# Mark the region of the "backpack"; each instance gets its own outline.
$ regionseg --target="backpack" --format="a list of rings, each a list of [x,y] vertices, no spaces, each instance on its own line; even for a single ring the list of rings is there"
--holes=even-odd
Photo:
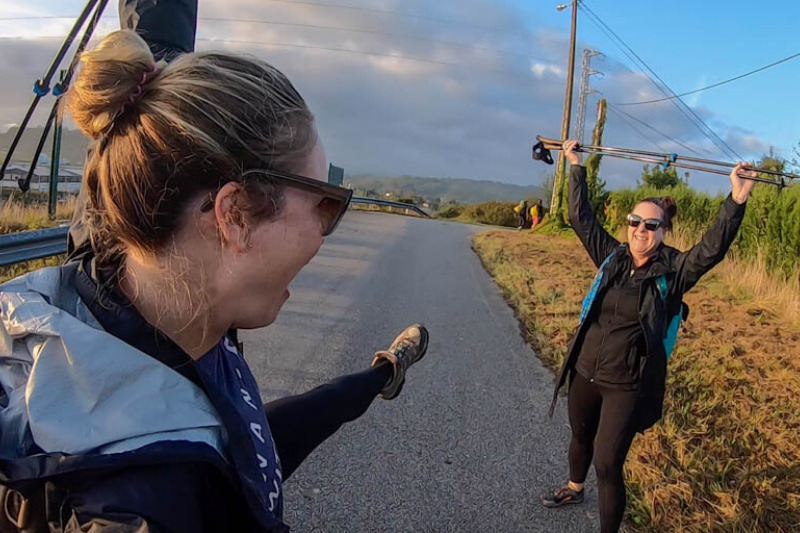
[[[664,339],[663,339],[666,357],[668,361],[674,349],[682,322],[688,319],[689,309],[688,305],[681,301],[679,310],[669,321]],[[666,302],[668,291],[666,276],[663,274],[656,278],[656,284],[663,303]]]

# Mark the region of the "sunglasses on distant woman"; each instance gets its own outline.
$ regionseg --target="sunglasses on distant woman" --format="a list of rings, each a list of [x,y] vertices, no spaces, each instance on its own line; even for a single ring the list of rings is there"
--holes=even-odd
[[[660,219],[652,218],[644,219],[640,216],[631,213],[627,215],[627,219],[630,227],[637,228],[640,224],[640,223],[644,222],[646,230],[651,231],[656,231],[662,225],[662,221]]]
[[[284,182],[288,186],[307,191],[322,197],[317,207],[322,221],[323,236],[328,236],[333,233],[346,212],[353,194],[353,190],[333,185],[316,179],[280,171],[264,169],[252,169],[244,172],[241,178],[250,179],[256,178],[273,179]],[[213,208],[215,198],[211,195],[201,207],[202,212],[208,211]]]

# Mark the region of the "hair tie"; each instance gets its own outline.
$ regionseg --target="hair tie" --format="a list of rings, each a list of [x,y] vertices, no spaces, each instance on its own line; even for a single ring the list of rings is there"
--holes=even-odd
[[[130,105],[134,105],[143,94],[144,87],[150,77],[151,78],[158,70],[158,65],[154,63],[152,69],[143,72],[141,80],[129,94],[126,100],[126,104],[123,105],[121,112],[124,112],[125,108]]]
[[[157,64],[154,64],[152,68],[143,72],[142,77],[138,84],[133,88],[118,111],[112,119],[108,127],[108,132],[112,129],[117,119],[126,112],[126,110],[135,105],[142,95],[147,82],[158,72],[159,68]]]

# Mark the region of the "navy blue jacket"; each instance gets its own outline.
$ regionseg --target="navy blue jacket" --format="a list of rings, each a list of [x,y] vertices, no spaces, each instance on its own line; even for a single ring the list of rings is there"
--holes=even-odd
[[[30,316],[52,330],[65,332],[48,359],[56,359],[66,351],[79,386],[55,401],[71,402],[77,389],[78,405],[89,404],[86,415],[76,413],[75,424],[88,424],[84,438],[77,427],[73,447],[98,440],[97,433],[116,425],[117,417],[127,418],[124,409],[138,408],[157,412],[160,404],[171,405],[169,395],[179,386],[184,390],[176,405],[184,405],[187,394],[212,405],[204,410],[211,413],[196,431],[222,435],[220,440],[186,437],[193,428],[176,429],[173,438],[162,428],[101,444],[84,452],[44,453],[41,447],[52,440],[46,431],[53,421],[34,424],[36,404],[31,399],[25,408],[30,412],[30,429],[19,432],[14,403],[21,401],[16,390],[25,390],[26,384],[16,377],[8,387],[4,381],[0,458],[0,482],[19,491],[33,502],[44,499],[33,518],[48,522],[34,531],[226,532],[230,531],[285,532],[289,529],[257,502],[230,459],[243,444],[232,436],[239,421],[226,419],[226,409],[202,393],[202,382],[187,355],[149,325],[120,296],[99,290],[91,271],[93,263],[89,256],[78,262],[33,273],[4,285],[0,292],[3,309],[3,337],[14,341],[5,343],[0,358],[2,379],[9,380],[7,370],[17,367],[29,339],[38,344],[43,333],[17,330],[18,316]],[[149,368],[163,368],[167,380],[158,392],[137,398],[138,405],[126,405],[110,414],[105,424],[92,426],[91,416],[102,411],[106,393],[93,398],[90,390],[83,396],[80,387],[91,386],[93,380],[110,381],[108,375],[86,375],[84,359],[95,368],[122,363],[113,359],[112,351],[122,350],[126,344],[158,361]],[[86,328],[77,332],[79,339],[97,337],[104,345],[95,355],[68,351],[77,334],[62,324],[80,324],[86,321]],[[33,361],[33,366],[17,374],[46,381],[48,361]],[[49,351],[46,340],[33,349],[41,357]],[[39,321],[42,305],[55,311]],[[56,375],[47,385],[51,388],[63,380]],[[147,381],[138,375],[130,377],[130,382]]]

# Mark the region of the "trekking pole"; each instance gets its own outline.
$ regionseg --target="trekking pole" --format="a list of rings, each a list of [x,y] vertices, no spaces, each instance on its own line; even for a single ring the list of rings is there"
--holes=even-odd
[[[673,167],[706,172],[721,175],[729,175],[730,171],[715,167],[733,168],[737,165],[732,163],[684,156],[673,153],[669,154],[624,148],[587,145],[580,145],[576,147],[576,151],[643,162],[650,164],[659,165],[665,168]],[[565,141],[537,136],[537,143],[533,148],[533,159],[544,161],[549,164],[553,160],[549,150],[562,150]],[[755,172],[780,177],[779,181],[756,177],[746,179],[783,188],[787,185],[785,179],[800,179],[800,175],[770,169],[758,168],[752,168]],[[697,163],[697,165],[682,162]]]
[[[48,196],[48,216],[50,220],[54,220],[56,216],[58,197],[58,189],[61,151],[62,129],[62,115],[57,112],[55,118],[55,128],[53,133],[53,137],[51,158],[50,177]],[[64,81],[66,73],[62,69],[60,83]]]
[[[73,74],[80,60],[80,56],[85,49],[98,23],[107,4],[108,0],[92,0],[96,3],[96,9],[84,33],[63,79],[58,82],[53,89],[53,94],[57,97],[43,131],[38,144],[27,175],[25,179],[18,182],[20,190],[24,193],[30,189],[30,183],[47,137],[53,122],[59,109],[61,98],[68,88]]]
[[[96,5],[99,0],[89,0],[73,26],[55,57],[52,63],[42,78],[38,79],[34,84],[33,91],[35,95],[16,133],[0,169],[0,176],[4,175],[8,165],[19,142],[40,100],[49,93],[50,89],[49,85],[51,80],[84,23],[89,15]]]

